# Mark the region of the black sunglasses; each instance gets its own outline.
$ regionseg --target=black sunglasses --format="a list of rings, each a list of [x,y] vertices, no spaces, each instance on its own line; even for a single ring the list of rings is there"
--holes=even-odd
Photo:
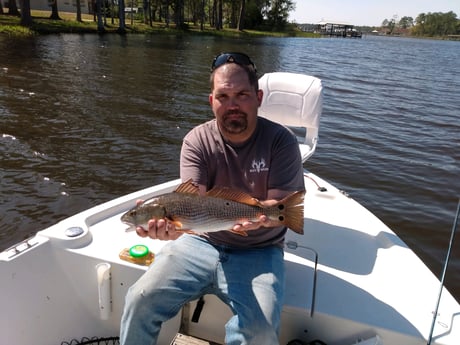
[[[217,68],[227,63],[234,63],[245,66],[249,66],[253,68],[254,72],[257,72],[255,64],[252,62],[248,55],[247,55],[243,53],[238,53],[234,52],[236,53],[222,53],[216,56],[212,62],[211,71],[212,72]]]

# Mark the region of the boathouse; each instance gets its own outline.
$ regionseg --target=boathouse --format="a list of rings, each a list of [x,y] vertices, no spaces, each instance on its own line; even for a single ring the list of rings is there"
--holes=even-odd
[[[362,37],[362,33],[354,29],[354,25],[345,22],[327,21],[320,21],[317,25],[317,30],[321,35],[333,37],[345,37],[360,38]]]

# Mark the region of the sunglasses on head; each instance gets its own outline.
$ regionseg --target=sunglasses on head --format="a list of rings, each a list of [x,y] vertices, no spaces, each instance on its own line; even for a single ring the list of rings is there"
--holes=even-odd
[[[211,73],[212,72],[217,68],[227,63],[234,63],[245,66],[249,66],[253,68],[254,72],[257,72],[255,65],[247,55],[243,53],[221,53],[215,57],[212,63],[211,69]]]

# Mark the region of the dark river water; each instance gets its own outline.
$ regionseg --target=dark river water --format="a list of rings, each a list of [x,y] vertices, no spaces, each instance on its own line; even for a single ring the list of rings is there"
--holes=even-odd
[[[21,39],[0,37],[0,251],[66,217],[115,197],[178,177],[178,158],[182,138],[192,127],[212,117],[208,102],[210,60],[220,51],[244,51],[253,57],[259,72],[284,71],[310,74],[322,78],[325,89],[319,144],[315,154],[306,164],[307,168],[336,185],[373,212],[394,230],[426,263],[439,277],[445,258],[460,191],[460,42],[392,38],[367,36],[362,39],[344,39],[262,38],[250,40],[184,36],[55,35]],[[448,288],[460,299],[460,236],[455,242],[446,279]]]

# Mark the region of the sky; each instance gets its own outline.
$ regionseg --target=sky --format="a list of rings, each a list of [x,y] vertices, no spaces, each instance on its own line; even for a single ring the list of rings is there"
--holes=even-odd
[[[452,10],[460,20],[460,0],[328,0],[324,1],[320,0],[293,0],[296,4],[296,10],[290,13],[289,21],[294,21],[299,24],[308,23],[316,23],[320,21],[325,20],[344,22],[359,26],[380,26],[385,19],[391,20],[395,16],[399,19],[404,16],[408,16],[414,19],[421,13],[438,12],[446,13]]]

